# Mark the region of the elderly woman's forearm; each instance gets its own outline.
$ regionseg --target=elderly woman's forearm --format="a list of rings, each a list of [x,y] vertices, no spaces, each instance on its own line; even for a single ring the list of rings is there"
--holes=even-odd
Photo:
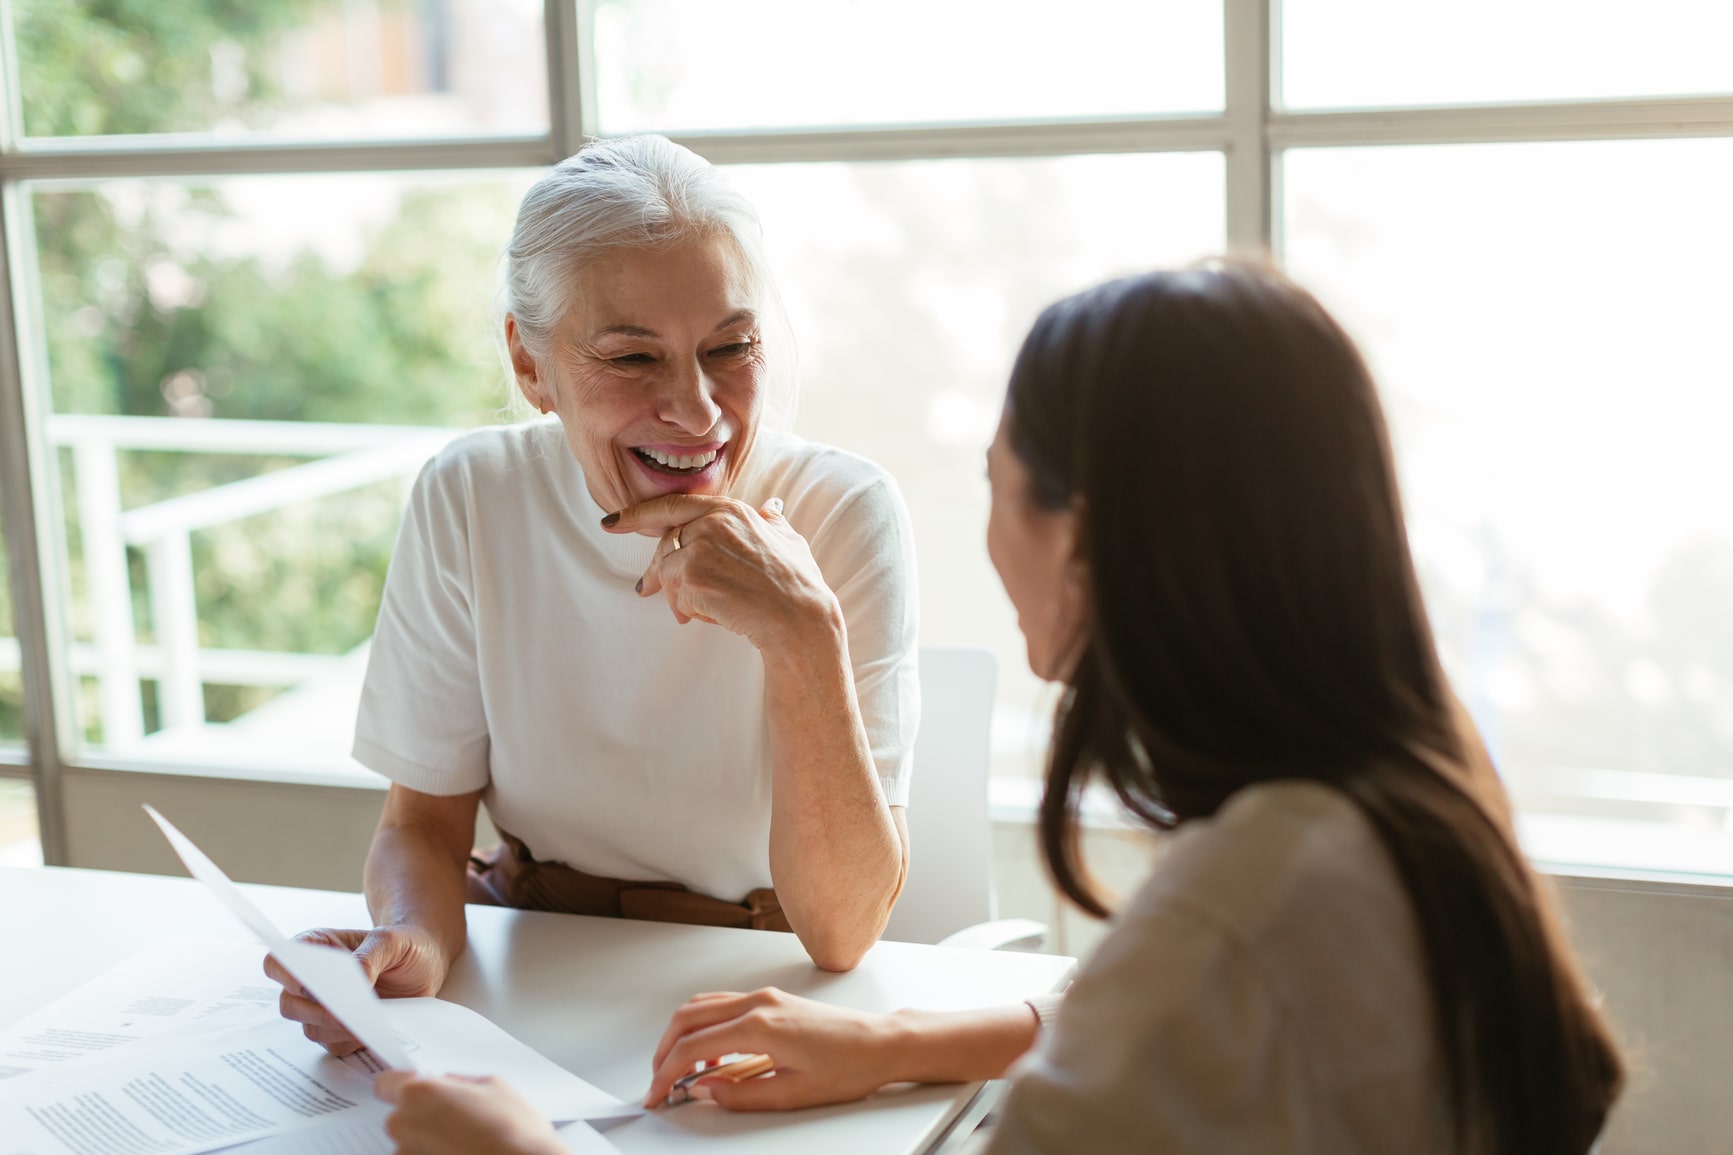
[[[421,823],[383,821],[376,832],[364,867],[364,891],[375,926],[415,924],[432,934],[448,964],[463,951],[466,939],[465,914],[467,845],[461,855],[454,852],[455,842],[449,833],[432,829]]]
[[[802,642],[765,655],[767,715],[769,719],[773,775],[770,853],[772,874],[783,909],[817,965],[829,969],[849,969],[878,939],[901,887],[907,864],[903,839],[884,799],[856,701],[844,627],[839,614],[808,633]]]

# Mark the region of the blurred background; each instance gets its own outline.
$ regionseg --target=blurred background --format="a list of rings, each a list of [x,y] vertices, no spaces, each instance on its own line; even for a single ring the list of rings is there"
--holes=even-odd
[[[1101,279],[1263,241],[1342,318],[1374,364],[1397,439],[1414,548],[1448,668],[1517,794],[1530,849],[1554,862],[1733,872],[1733,453],[1733,133],[1659,127],[1668,102],[1733,92],[1733,6],[1722,0],[1656,0],[1642,6],[1559,0],[1286,0],[1261,38],[1236,30],[1241,1],[593,0],[564,13],[527,0],[11,0],[12,152],[85,164],[23,171],[7,185],[8,254],[23,390],[53,467],[38,475],[36,546],[54,622],[55,712],[75,758],[175,773],[366,775],[347,758],[359,680],[406,487],[427,455],[463,428],[516,419],[495,343],[498,260],[520,196],[580,114],[585,132],[665,131],[720,162],[759,208],[800,347],[800,433],[877,459],[899,479],[916,523],[925,643],[991,647],[1001,667],[993,752],[996,814],[1027,812],[1053,699],[1026,671],[1015,623],[986,560],[984,460],[1011,356],[1040,306]],[[0,862],[41,861],[30,782],[0,779]],[[22,751],[21,647],[0,636],[0,742]],[[1264,153],[1255,163],[1232,147],[1249,123]],[[575,47],[551,52],[546,30],[571,28]],[[0,633],[11,635],[10,589],[0,582]]]

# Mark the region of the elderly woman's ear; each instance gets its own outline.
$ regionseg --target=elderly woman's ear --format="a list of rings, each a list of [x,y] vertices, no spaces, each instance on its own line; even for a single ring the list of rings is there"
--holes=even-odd
[[[509,354],[517,385],[528,403],[545,415],[556,407],[558,397],[550,396],[551,388],[540,378],[536,360],[523,343],[515,317],[508,313],[504,323]]]

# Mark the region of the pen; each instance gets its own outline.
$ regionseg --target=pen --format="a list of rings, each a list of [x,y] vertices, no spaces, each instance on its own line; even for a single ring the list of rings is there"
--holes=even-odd
[[[711,1078],[723,1078],[733,1082],[738,1082],[767,1073],[774,1069],[774,1061],[766,1054],[750,1054],[716,1066],[686,1074],[675,1081],[666,1099],[666,1105],[671,1106],[687,1102],[693,1098],[690,1088],[700,1080]]]

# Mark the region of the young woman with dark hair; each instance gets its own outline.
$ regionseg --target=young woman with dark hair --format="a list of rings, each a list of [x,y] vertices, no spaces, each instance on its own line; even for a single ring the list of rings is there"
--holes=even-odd
[[[699,1060],[736,1051],[770,1054],[774,1077],[698,1087],[725,1108],[776,1109],[858,1098],[890,1082],[999,1077],[1021,1056],[991,1152],[1221,1151],[1510,1155],[1583,1155],[1595,1142],[1622,1083],[1622,1062],[1559,928],[1551,896],[1517,849],[1502,788],[1440,668],[1408,549],[1388,434],[1372,380],[1351,341],[1311,296],[1266,268],[1215,264],[1114,282],[1051,306],[1034,325],[1017,361],[989,466],[993,495],[988,548],[1018,614],[1034,672],[1063,685],[1040,820],[1041,845],[1061,892],[1095,916],[1110,912],[1081,860],[1077,811],[1084,785],[1099,777],[1149,826],[1175,831],[1151,875],[1061,1003],[952,1014],[863,1015],[771,991],[699,996],[676,1014],[659,1050],[650,1103]],[[421,1079],[403,1124],[463,1118],[473,1086]],[[389,1076],[383,1093],[400,1094],[405,1077]]]

